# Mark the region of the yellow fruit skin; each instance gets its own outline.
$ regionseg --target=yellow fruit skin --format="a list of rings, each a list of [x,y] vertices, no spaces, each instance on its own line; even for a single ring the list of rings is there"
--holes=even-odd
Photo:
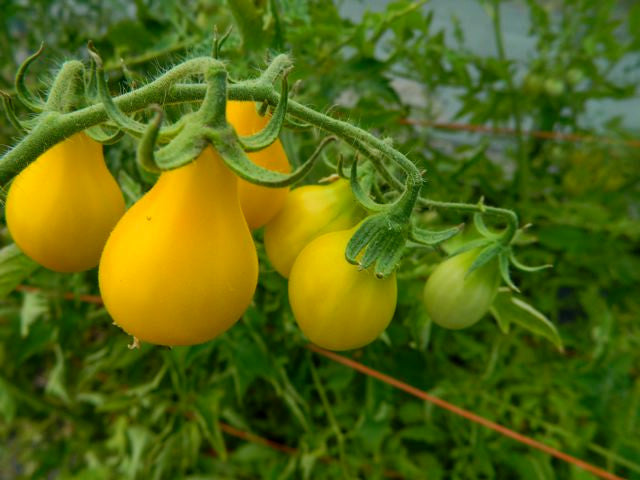
[[[283,206],[289,191],[289,187],[279,188],[272,188],[259,186],[238,178],[238,194],[243,212],[250,228],[256,229],[264,225],[272,219]],[[228,122],[233,126],[238,134],[242,136],[248,136],[259,132],[267,125],[269,118],[266,116],[262,117],[258,113],[254,102],[246,101],[228,101],[226,112]],[[246,154],[252,162],[267,169],[283,173],[290,172],[290,166],[280,140],[276,140],[273,144],[260,151]]]
[[[397,300],[397,285],[395,273],[384,279],[379,279],[369,270],[362,270],[346,261],[344,255],[346,246],[355,229],[328,233],[317,238],[307,245],[297,257],[291,271],[288,287],[290,304],[295,318],[300,328],[309,339],[318,346],[331,350],[347,350],[361,347],[375,340],[385,329],[393,318]]]
[[[251,234],[243,217],[238,199],[236,178],[213,149],[207,148],[193,163],[162,174],[154,187],[129,209],[117,224],[106,243],[100,263],[99,274],[100,289],[106,307],[116,324],[139,340],[162,345],[191,345],[206,342],[230,328],[242,315],[250,303],[256,287],[258,274],[258,259]]]
[[[283,207],[276,217],[265,226],[264,242],[267,255],[275,269],[287,279],[295,259],[305,246],[314,239],[326,233],[351,228],[358,222],[362,215],[362,211],[353,197],[348,181],[340,179],[328,185],[312,185],[300,187],[291,191]]]
[[[125,210],[125,203],[118,185],[106,167],[100,143],[96,142],[83,133],[77,133],[49,149],[28,166],[13,180],[7,196],[5,212],[7,225],[14,241],[25,254],[43,266],[58,272],[77,272],[93,268],[98,264],[103,247],[110,232]]]

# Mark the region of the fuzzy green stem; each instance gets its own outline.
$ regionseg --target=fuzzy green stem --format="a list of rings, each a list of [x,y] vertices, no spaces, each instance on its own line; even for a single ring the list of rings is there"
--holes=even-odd
[[[72,112],[56,116],[53,122],[49,111],[47,118],[41,117],[35,129],[0,159],[0,185],[4,184],[28,164],[53,145],[77,132],[106,121],[108,117],[103,104],[97,104]],[[115,105],[124,113],[130,113],[141,110],[155,103],[164,105],[203,101],[208,86],[204,84],[182,84],[176,83],[190,75],[202,73],[207,65],[217,61],[208,57],[199,57],[180,64],[152,82],[136,90],[122,95],[113,99]],[[304,122],[312,124],[344,140],[350,145],[353,138],[365,145],[372,151],[377,151],[400,166],[407,174],[408,185],[419,190],[423,182],[421,174],[412,162],[388,143],[348,123],[324,115],[294,101],[289,101],[287,110],[290,115]],[[274,59],[263,75],[257,79],[248,80],[228,86],[227,97],[233,100],[243,100],[266,101],[274,107],[279,103],[280,95],[272,84],[276,77],[292,64],[290,59],[283,54]]]
[[[217,62],[208,67],[206,74],[206,79],[208,86],[206,94],[199,112],[204,123],[211,127],[222,127],[226,125],[226,107],[227,97],[226,93],[227,81],[227,73],[222,64]]]
[[[68,113],[46,112],[41,115],[37,124],[30,134],[22,138],[20,142],[0,158],[0,185],[4,185],[37,157],[56,144],[76,133],[109,120],[103,104],[96,104]],[[214,59],[205,57],[190,60],[173,68],[154,81],[138,89],[114,98],[117,108],[126,113],[131,113],[142,110],[155,103],[165,105],[202,101],[206,91],[206,85],[198,84],[175,85],[179,80],[189,75],[203,72],[202,64]],[[265,90],[261,86],[258,91]]]
[[[434,208],[452,210],[471,213],[481,213],[506,220],[507,224],[505,229],[501,236],[502,243],[506,246],[510,244],[518,230],[519,222],[517,214],[511,210],[495,207],[487,206],[483,204],[472,204],[449,202],[444,202],[421,198],[417,201],[421,205]]]
[[[56,77],[50,90],[45,107],[45,111],[66,113],[75,110],[83,105],[84,101],[85,76],[85,69],[82,62],[76,60],[72,60],[64,63]]]

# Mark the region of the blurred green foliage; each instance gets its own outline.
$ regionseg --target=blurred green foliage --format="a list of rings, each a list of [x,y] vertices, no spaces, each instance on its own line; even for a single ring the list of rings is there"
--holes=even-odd
[[[290,78],[301,80],[295,99],[389,137],[427,173],[426,195],[438,200],[475,202],[484,195],[486,203],[514,209],[531,228],[519,238],[518,256],[529,263],[552,263],[555,268],[534,274],[513,274],[526,299],[556,323],[566,350],[561,354],[550,342],[515,325],[504,335],[490,317],[466,331],[447,331],[431,325],[418,302],[425,279],[440,255],[418,250],[407,257],[400,271],[399,307],[393,323],[379,341],[351,355],[362,362],[502,424],[628,478],[640,478],[640,173],[639,150],[622,142],[634,136],[614,117],[593,132],[585,120],[586,106],[595,99],[625,100],[637,95],[636,84],[614,79],[611,74],[627,56],[640,52],[640,5],[606,0],[529,1],[517,4],[528,14],[536,52],[524,62],[506,56],[499,12],[510,3],[478,0],[493,23],[497,55],[479,56],[466,42],[462,24],[453,16],[448,33],[435,27],[430,6],[399,0],[356,21],[346,17],[341,5],[319,0],[63,1],[14,1],[3,3],[0,88],[10,90],[17,65],[45,39],[46,55],[32,66],[30,87],[43,92],[55,67],[65,58],[87,58],[85,43],[91,38],[108,62],[114,93],[143,82],[179,59],[210,51],[211,29],[236,26],[223,52],[233,76],[255,75],[265,64],[265,55],[291,50],[297,65]],[[97,294],[96,271],[65,276],[39,269],[13,247],[5,229],[1,232],[0,313],[0,479],[332,478],[472,479],[476,478],[587,479],[591,475],[308,352],[287,305],[286,282],[271,269],[261,250],[261,281],[252,307],[236,326],[216,340],[197,347],[128,349],[129,338],[113,325],[101,305],[65,299],[62,293]],[[456,97],[454,121],[605,136],[614,141],[571,142],[537,138],[445,133],[419,124],[440,119],[442,99]],[[127,139],[104,150],[131,204],[150,184],[134,165],[134,143]],[[317,134],[286,132],[283,139],[294,163],[307,156],[317,142]],[[298,449],[288,454],[225,434],[221,422]],[[446,224],[470,219],[424,211],[423,221]],[[0,144],[11,145],[17,133],[6,122],[0,123]],[[38,289],[12,291],[18,282]]]

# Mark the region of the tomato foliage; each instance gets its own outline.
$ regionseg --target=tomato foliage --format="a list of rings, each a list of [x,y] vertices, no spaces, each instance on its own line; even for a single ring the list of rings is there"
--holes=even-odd
[[[465,331],[445,330],[431,322],[421,303],[425,281],[444,257],[439,251],[413,250],[398,269],[397,312],[380,340],[357,352],[359,361],[628,478],[640,478],[638,361],[640,353],[640,256],[640,166],[637,148],[626,142],[638,131],[637,117],[625,113],[625,105],[637,105],[640,8],[631,2],[592,0],[522,3],[469,0],[458,13],[440,2],[389,1],[363,11],[361,3],[312,0],[160,2],[51,2],[9,2],[2,8],[6,33],[0,34],[0,88],[11,92],[14,72],[27,55],[45,39],[47,60],[34,62],[27,80],[32,91],[42,91],[55,60],[83,57],[88,38],[101,50],[112,91],[125,91],[184,58],[210,52],[213,24],[222,32],[235,25],[223,51],[232,76],[246,77],[265,67],[265,52],[291,51],[296,65],[289,78],[296,99],[393,140],[430,178],[425,190],[432,199],[509,206],[531,227],[516,238],[517,255],[527,264],[554,264],[554,269],[528,274],[510,272],[521,294],[499,292],[491,314]],[[213,341],[193,347],[127,349],[129,339],[116,328],[103,306],[64,297],[98,294],[96,271],[62,275],[40,269],[13,246],[5,228],[0,233],[0,470],[10,478],[205,478],[213,473],[227,478],[382,478],[392,470],[408,478],[586,478],[577,470],[308,352],[286,299],[287,283],[269,264],[260,229],[255,234],[260,264],[259,284],[252,304],[237,325]],[[105,149],[106,161],[131,206],[157,179],[133,162],[134,142],[127,138]],[[431,128],[440,120],[499,128],[580,134],[586,142],[538,136],[484,135]],[[280,138],[293,169],[313,152],[319,140],[313,132],[285,131]],[[223,423],[298,449],[290,455],[225,434]],[[419,220],[436,228],[469,220],[458,213],[435,213],[425,207]],[[514,17],[527,19],[524,52],[506,37]],[[335,170],[338,151],[332,151],[307,179],[312,182]],[[0,123],[0,144],[11,145],[17,132],[6,122]],[[167,107],[166,117],[172,121],[191,111],[189,106]],[[524,307],[531,303],[555,324],[553,329]],[[475,239],[469,224],[464,234]],[[605,108],[620,105],[620,113]]]

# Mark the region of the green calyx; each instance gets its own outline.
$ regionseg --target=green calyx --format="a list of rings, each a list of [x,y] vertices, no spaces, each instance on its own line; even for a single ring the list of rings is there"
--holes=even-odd
[[[261,131],[253,135],[245,137],[238,137],[238,140],[245,152],[252,152],[262,150],[275,142],[278,138],[285,121],[287,111],[288,93],[287,70],[282,77],[282,88],[279,101],[273,115],[265,128]]]
[[[41,55],[44,50],[44,42],[42,42],[38,50],[33,54],[26,58],[16,73],[14,85],[19,100],[24,106],[33,112],[42,112],[44,109],[44,105],[41,100],[34,97],[28,89],[25,82],[25,76],[29,66],[34,61]]]
[[[365,269],[373,266],[375,275],[380,278],[388,276],[397,268],[409,241],[422,245],[432,247],[461,232],[462,225],[439,231],[433,231],[417,227],[412,221],[412,214],[418,199],[423,182],[420,174],[415,167],[408,169],[404,191],[396,201],[390,204],[377,203],[372,200],[358,180],[358,162],[357,157],[351,168],[350,183],[354,196],[361,206],[375,214],[364,220],[347,245],[345,257],[350,263],[358,265]],[[384,169],[387,174],[391,175],[381,162],[382,157],[368,150],[366,155],[376,170]],[[342,162],[339,162],[339,171],[342,171]],[[359,147],[358,152],[363,152]]]
[[[384,278],[394,271],[402,256],[409,231],[408,224],[394,222],[388,214],[378,214],[366,218],[360,225],[348,243],[345,253],[345,257],[349,263],[358,265],[364,269],[374,266],[374,273],[379,278]]]
[[[420,191],[423,182],[414,183],[412,177],[408,178],[405,192],[394,203],[387,205],[378,204],[370,200],[357,181],[357,161],[352,165],[351,176],[351,184],[354,195],[360,204],[366,209],[373,210],[378,212],[364,220],[348,243],[345,253],[345,257],[348,262],[358,265],[365,269],[373,266],[375,275],[380,278],[386,277],[395,270],[401,258],[412,229],[411,222],[411,215]]]

